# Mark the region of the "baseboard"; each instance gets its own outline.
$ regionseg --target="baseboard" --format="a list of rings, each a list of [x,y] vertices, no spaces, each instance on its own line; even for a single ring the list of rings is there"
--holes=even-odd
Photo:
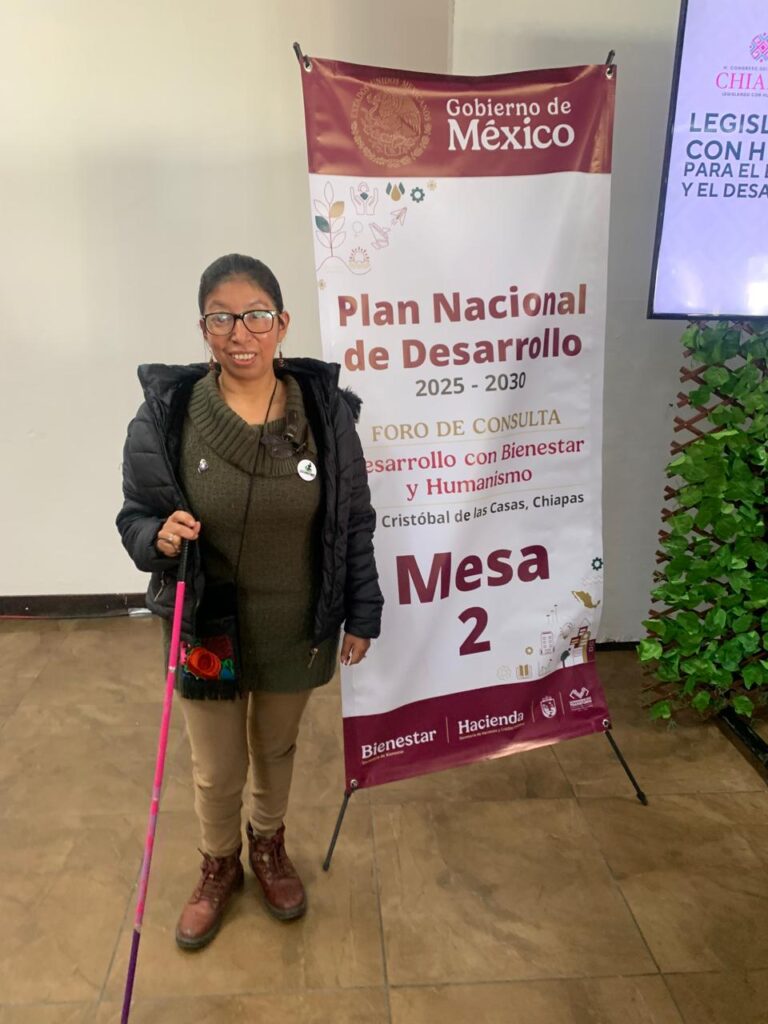
[[[49,619],[66,618],[87,618],[110,617],[128,613],[129,609],[144,609],[146,596],[142,593],[130,594],[97,594],[14,596],[0,597],[0,618],[15,618],[24,619],[45,618]],[[636,641],[608,641],[596,643],[597,650],[603,652],[635,650]]]
[[[64,595],[0,596],[0,618],[13,618],[24,619],[44,618],[48,619],[106,617],[127,614],[131,608],[143,608],[145,603],[145,593],[133,594],[88,594]]]

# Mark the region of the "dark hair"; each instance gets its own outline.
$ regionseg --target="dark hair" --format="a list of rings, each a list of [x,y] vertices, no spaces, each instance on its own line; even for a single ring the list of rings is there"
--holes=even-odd
[[[273,272],[261,261],[248,256],[237,254],[229,254],[219,258],[209,265],[201,276],[198,295],[199,311],[203,313],[206,300],[210,293],[223,281],[235,277],[246,277],[268,294],[273,301],[278,312],[283,312],[283,301],[280,286]]]

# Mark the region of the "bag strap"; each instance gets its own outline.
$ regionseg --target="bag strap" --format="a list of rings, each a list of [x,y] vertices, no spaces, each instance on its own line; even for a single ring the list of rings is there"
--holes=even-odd
[[[255,469],[258,456],[259,446],[257,441],[252,467],[250,475],[247,499],[246,503],[241,532],[239,549],[235,569],[234,584],[237,588],[239,580],[239,571],[243,550],[245,538],[245,532],[252,498],[254,481],[256,476]],[[277,378],[266,410],[264,422],[260,429],[259,442],[263,435],[267,424],[269,420],[269,413],[274,400],[278,385]]]

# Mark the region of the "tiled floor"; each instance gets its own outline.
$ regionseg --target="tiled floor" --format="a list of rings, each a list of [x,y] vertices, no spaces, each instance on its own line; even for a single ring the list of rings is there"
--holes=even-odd
[[[640,676],[632,653],[603,654],[599,660],[615,721],[615,735],[651,799],[641,808],[602,736],[362,792],[353,798],[330,874],[319,867],[337,812],[343,784],[337,684],[313,696],[304,724],[288,826],[289,846],[309,888],[310,908],[305,919],[285,926],[267,917],[250,877],[216,941],[200,954],[182,954],[172,942],[176,917],[196,878],[198,859],[186,740],[175,715],[131,1020],[137,1024],[225,1024],[276,1019],[296,1024],[768,1024],[768,788],[715,728],[693,723],[671,730],[648,722],[639,706]],[[0,1024],[118,1024],[163,687],[159,631],[152,619],[0,624]]]

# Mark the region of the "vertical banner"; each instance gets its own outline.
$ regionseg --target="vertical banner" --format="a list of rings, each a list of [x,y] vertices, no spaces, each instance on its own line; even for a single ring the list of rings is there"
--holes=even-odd
[[[382,635],[363,664],[341,674],[347,785],[368,786],[531,748],[606,729],[609,715],[594,664],[594,640],[602,602],[601,471],[603,352],[612,133],[615,79],[600,65],[477,78],[451,77],[352,65],[312,58],[310,70],[302,69],[311,191],[311,216],[324,357],[341,364],[342,382],[363,398],[360,431],[378,520],[375,547],[385,600]]]

